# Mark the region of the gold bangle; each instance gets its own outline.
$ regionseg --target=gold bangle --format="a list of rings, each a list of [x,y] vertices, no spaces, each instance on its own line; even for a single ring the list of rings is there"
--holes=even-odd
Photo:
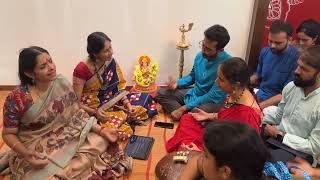
[[[97,109],[95,110],[93,115],[96,117],[98,117],[98,113],[100,113],[98,111],[100,110]]]
[[[218,118],[217,113],[212,113],[211,112],[212,116],[210,120],[216,120]]]
[[[131,104],[130,101],[126,101],[125,103],[124,101],[124,105]]]
[[[21,143],[22,145],[22,142],[18,141],[19,142],[15,142],[11,148],[12,149],[14,150],[15,146]]]

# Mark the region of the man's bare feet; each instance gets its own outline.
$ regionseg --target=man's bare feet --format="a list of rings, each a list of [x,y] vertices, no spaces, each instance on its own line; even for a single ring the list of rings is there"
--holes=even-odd
[[[176,110],[172,112],[171,111],[171,116],[173,119],[174,120],[179,120],[184,113],[184,112],[178,109]]]
[[[183,114],[187,111],[187,109],[186,105],[179,107],[178,109],[171,112],[171,116],[173,119],[174,120],[179,120]]]

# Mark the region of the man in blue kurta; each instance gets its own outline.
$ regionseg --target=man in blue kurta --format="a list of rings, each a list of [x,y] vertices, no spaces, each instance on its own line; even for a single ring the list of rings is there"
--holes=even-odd
[[[260,54],[257,70],[255,74],[251,78],[251,84],[258,85],[259,90],[256,95],[260,106],[263,110],[266,107],[273,105],[277,105],[281,99],[281,93],[283,89],[288,83],[294,79],[294,71],[297,65],[297,60],[299,56],[298,50],[294,47],[289,44],[293,31],[292,26],[288,23],[281,21],[274,21],[270,27],[268,38],[269,47],[263,48]]]
[[[221,62],[225,61],[231,57],[224,49],[224,48],[228,43],[230,39],[229,33],[223,26],[215,25],[210,27],[204,32],[205,38],[200,43],[201,52],[198,53],[195,58],[192,70],[188,75],[176,81],[172,80],[168,83],[168,87],[159,90],[155,98],[157,102],[161,104],[165,112],[171,115],[174,119],[178,119],[186,112],[196,107],[198,107],[208,112],[217,112],[221,107],[221,101],[225,98],[226,94],[220,90],[218,86],[214,83],[217,76],[217,72],[218,66]],[[194,87],[190,88],[191,84]]]

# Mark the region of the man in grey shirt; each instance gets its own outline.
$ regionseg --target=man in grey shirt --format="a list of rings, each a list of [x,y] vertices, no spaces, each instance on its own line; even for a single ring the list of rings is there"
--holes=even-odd
[[[315,46],[307,49],[300,57],[297,63],[298,65],[295,71],[295,80],[284,87],[282,94],[282,99],[276,110],[264,111],[265,113],[262,124],[263,124],[264,133],[276,139],[292,149],[313,156],[317,156],[320,152],[320,76],[320,46]],[[295,157],[285,157],[281,148],[272,148],[271,153],[275,159],[286,161]]]

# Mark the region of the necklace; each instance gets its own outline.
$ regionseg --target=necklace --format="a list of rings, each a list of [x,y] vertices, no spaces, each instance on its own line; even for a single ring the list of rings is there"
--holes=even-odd
[[[39,99],[41,96],[39,90],[35,87],[34,86],[34,91],[35,93],[38,97]]]
[[[43,93],[39,93],[41,92],[36,88],[36,86],[35,84],[32,88],[35,95],[39,98],[41,98],[41,97]]]
[[[94,65],[94,70],[98,80],[99,80],[101,86],[100,89],[102,90],[106,90],[108,86],[108,83],[105,83],[105,82],[103,78],[99,73],[97,69],[95,62],[93,65]]]
[[[228,108],[229,108],[235,105],[236,103],[237,105],[237,103],[240,99],[241,97],[244,93],[245,88],[244,88],[241,93],[236,99],[236,100],[232,102],[228,102],[228,98],[229,100],[230,96],[227,97],[227,101],[225,102],[225,106],[223,107]]]

